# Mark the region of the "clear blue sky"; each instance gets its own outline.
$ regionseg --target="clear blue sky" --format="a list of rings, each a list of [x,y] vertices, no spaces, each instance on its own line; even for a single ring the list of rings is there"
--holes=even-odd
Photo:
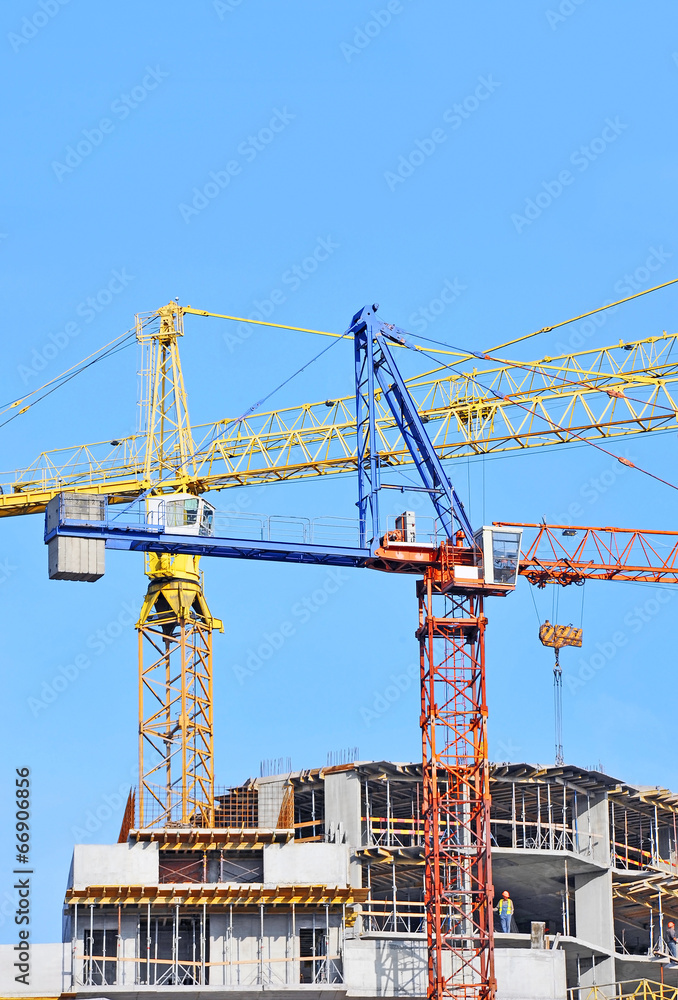
[[[678,276],[677,203],[678,22],[674,4],[543,0],[459,2],[208,0],[132,3],[127,0],[15,0],[0,11],[3,146],[0,216],[3,304],[2,401],[14,399],[131,327],[136,311],[153,310],[174,296],[201,308],[247,315],[279,289],[273,316],[282,323],[341,330],[364,302],[380,301],[384,316],[418,333],[478,349],[574,316],[613,297],[636,272],[638,287]],[[55,940],[73,840],[117,840],[121,792],[131,784],[137,748],[135,617],[145,586],[140,556],[113,552],[105,578],[94,586],[48,582],[41,516],[0,523],[4,633],[0,810],[9,818],[14,767],[34,769],[35,940]],[[323,765],[328,751],[358,745],[362,758],[418,759],[418,692],[405,673],[416,660],[414,584],[356,571],[264,667],[239,682],[234,667],[326,580],[325,570],[215,562],[205,567],[207,597],[227,629],[216,640],[216,780],[229,785],[257,773],[261,758],[291,756],[294,768]],[[582,688],[565,690],[565,749],[568,762],[596,764],[627,780],[674,787],[675,596],[662,605],[648,588],[602,584],[585,588],[585,648],[562,655],[567,676],[621,630],[626,640]],[[676,493],[584,446],[486,461],[484,496],[480,463],[462,463],[450,471],[475,520],[559,518],[570,503],[582,504],[581,522],[674,528]],[[552,762],[551,654],[537,643],[537,618],[527,583],[512,598],[489,606],[488,669],[491,753],[494,758]],[[182,348],[193,421],[239,413],[322,347],[313,337],[264,330],[234,344],[217,321],[191,319]],[[100,365],[1,429],[2,469],[20,468],[44,449],[128,435],[136,421],[136,359],[133,348]],[[353,482],[300,484],[257,492],[250,507],[272,513],[353,515]],[[670,288],[620,309],[585,342],[592,347],[673,329],[678,293]],[[351,349],[343,344],[274,397],[279,406],[352,392]],[[619,443],[618,452],[675,481],[676,432]],[[91,661],[46,709],[34,715],[29,704],[80,654]],[[8,818],[0,838],[0,912],[4,915],[14,859]],[[576,332],[570,327],[515,350],[522,359],[554,352]],[[559,618],[580,623],[581,590],[560,594]],[[446,285],[459,291],[443,313],[429,321],[424,311]],[[393,673],[405,675],[403,694],[381,711]],[[325,258],[311,275],[297,269],[319,246]],[[537,594],[538,617],[552,617],[552,594]],[[0,940],[12,940],[12,924],[0,915]],[[654,252],[655,272],[637,272]],[[648,620],[637,628],[636,605]]]

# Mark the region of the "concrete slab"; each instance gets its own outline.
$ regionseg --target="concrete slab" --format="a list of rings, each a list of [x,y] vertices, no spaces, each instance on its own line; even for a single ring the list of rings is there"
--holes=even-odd
[[[107,845],[76,845],[74,849],[72,868],[72,889],[83,889],[91,885],[157,885],[159,881],[159,853],[157,843],[140,842],[134,843]]]
[[[264,887],[271,887],[289,885],[329,885],[344,888],[348,886],[349,848],[343,844],[308,843],[303,845],[292,841],[283,845],[266,845],[263,850]]]

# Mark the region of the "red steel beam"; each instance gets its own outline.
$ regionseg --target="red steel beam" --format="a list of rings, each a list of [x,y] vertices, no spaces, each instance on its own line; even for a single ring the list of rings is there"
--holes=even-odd
[[[640,530],[623,528],[536,524],[508,522],[494,522],[497,527],[523,528],[525,532],[534,530],[536,534],[521,556],[519,572],[533,584],[540,587],[553,583],[564,585],[582,583],[587,580],[604,580],[664,583],[678,583],[678,532]]]

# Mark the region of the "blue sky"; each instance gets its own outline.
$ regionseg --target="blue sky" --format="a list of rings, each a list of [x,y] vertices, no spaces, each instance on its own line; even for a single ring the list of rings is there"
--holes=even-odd
[[[363,303],[379,301],[383,316],[414,332],[478,350],[579,314],[623,293],[629,278],[641,288],[676,277],[678,26],[674,4],[540,0],[517,4],[344,0],[339,4],[237,0],[178,2],[15,0],[1,11],[4,158],[0,199],[4,363],[0,372],[4,402],[36,387],[132,326],[135,312],[153,310],[175,296],[197,307],[240,315],[264,308],[278,322],[340,331]],[[4,690],[1,809],[9,817],[14,767],[31,766],[34,786],[35,940],[55,940],[60,932],[60,907],[73,841],[115,841],[136,758],[136,646],[132,625],[146,586],[140,556],[112,552],[105,578],[94,586],[48,582],[41,516],[0,523]],[[216,642],[216,780],[226,786],[258,772],[260,759],[290,755],[295,768],[323,765],[329,751],[357,745],[363,758],[418,759],[418,694],[414,680],[416,607],[413,582],[357,571],[348,575],[264,666],[243,673],[257,647],[328,581],[326,569],[215,562],[205,566],[207,600],[226,625]],[[674,787],[674,596],[637,586],[599,584],[584,588],[584,648],[565,651],[565,756],[575,764],[597,764],[627,780]],[[558,519],[573,502],[582,508],[581,523],[674,528],[675,493],[588,446],[486,460],[459,463],[450,472],[475,521]],[[553,593],[531,593],[523,580],[511,599],[489,601],[488,686],[492,758],[551,762],[553,753],[551,654],[537,643],[537,620],[554,616]],[[238,341],[223,322],[188,318],[182,354],[194,422],[240,413],[324,346],[308,335],[261,329]],[[18,469],[49,448],[124,436],[136,427],[136,358],[133,347],[91,370],[2,429],[2,470]],[[576,324],[513,349],[521,360],[557,352],[577,334],[590,348],[672,329],[678,293],[670,288],[622,307],[593,333]],[[354,482],[346,480],[255,490],[249,508],[270,513],[353,516]],[[352,392],[351,347],[342,344],[274,396],[275,406],[290,405]],[[674,481],[677,433],[618,442],[615,452]],[[0,837],[0,940],[11,941],[12,838],[8,821]],[[582,591],[560,593],[559,619],[582,622]],[[606,664],[580,686],[569,683],[600,648]],[[43,711],[30,707],[59,675],[70,681]],[[444,287],[456,289],[453,301],[436,317],[428,308]],[[301,263],[319,249],[324,259],[307,275]]]

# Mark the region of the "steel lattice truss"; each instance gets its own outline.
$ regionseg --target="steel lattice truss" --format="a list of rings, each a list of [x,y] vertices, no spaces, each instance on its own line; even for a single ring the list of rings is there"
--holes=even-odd
[[[176,344],[172,355],[157,345],[157,334],[145,320],[141,341],[156,333],[156,353],[144,367],[155,372],[154,390],[148,377],[141,401],[144,431],[124,439],[43,452],[32,465],[3,477],[0,516],[39,512],[58,491],[106,493],[113,499],[126,500],[161,482],[165,491],[189,488],[196,492],[351,472],[357,469],[354,395],[190,427]],[[674,383],[678,382],[678,359],[670,361],[677,334],[666,335],[527,363],[510,362],[473,369],[461,361],[454,371],[410,379],[407,384],[439,456],[443,459],[555,445],[579,437],[596,440],[677,427]],[[391,412],[380,392],[376,391],[377,439],[381,468],[408,465],[412,460]],[[167,409],[166,393],[175,392],[182,418],[177,425],[160,430],[158,415]]]
[[[455,594],[439,597],[431,570],[418,585],[422,713],[425,880],[429,973],[429,1000],[443,1000],[446,996],[458,1000],[483,1000],[494,997],[492,879],[491,873],[489,768],[487,754],[484,642],[485,619],[480,596]],[[434,603],[442,604],[440,617],[435,614]]]
[[[521,556],[519,572],[533,584],[541,587],[551,583],[565,585],[582,583],[587,580],[596,580],[671,583],[678,583],[678,533],[669,531],[652,531],[606,527],[573,527],[568,525],[524,524],[496,522],[500,526],[535,530],[535,536]]]
[[[178,620],[170,612],[152,623],[146,622],[139,629],[139,752],[140,790],[138,806],[140,827],[166,827],[177,823],[208,827],[213,825],[214,795],[212,703],[212,628],[197,620]]]

